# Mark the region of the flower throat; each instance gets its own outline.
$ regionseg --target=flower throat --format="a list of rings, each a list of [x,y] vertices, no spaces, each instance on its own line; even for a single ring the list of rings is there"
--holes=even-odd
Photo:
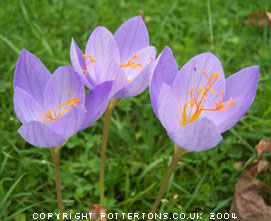
[[[207,79],[208,80],[205,86],[200,85],[196,94],[194,94],[194,87],[192,87],[190,91],[186,92],[191,96],[191,100],[187,101],[189,102],[191,108],[196,105],[196,109],[195,111],[192,115],[190,119],[187,119],[186,110],[187,106],[187,102],[186,101],[183,108],[182,117],[182,121],[180,121],[180,125],[184,126],[189,123],[191,123],[197,119],[198,119],[202,111],[221,111],[228,110],[235,102],[231,96],[228,104],[226,105],[223,104],[224,100],[224,92],[225,91],[221,90],[222,99],[218,98],[214,103],[216,107],[212,109],[204,108],[204,106],[203,101],[207,99],[206,94],[211,90],[212,94],[216,94],[216,91],[212,89],[212,88],[216,81],[219,77],[219,73],[213,73],[209,78],[205,71],[202,72]]]
[[[133,57],[126,62],[120,65],[121,68],[126,67],[131,67],[136,69],[140,71],[142,71],[142,69],[143,63],[137,64],[139,63],[135,63],[135,61],[139,59],[139,54],[136,53]],[[97,61],[92,57],[90,53],[89,53],[87,57],[85,54],[81,56],[84,58],[88,61],[88,63],[82,66],[82,69],[85,75],[86,77],[87,75],[87,73],[95,66],[93,66],[86,70],[84,68],[88,65],[92,63],[96,63]]]
[[[68,96],[67,100],[66,100],[62,103],[57,106],[54,112],[54,118],[50,110],[48,108],[48,114],[41,113],[41,115],[50,119],[50,123],[51,122],[57,119],[63,115],[66,111],[70,110],[72,106],[77,105],[75,104],[79,102],[79,99],[76,97],[72,99],[70,99],[71,95],[72,94],[68,91],[67,90]],[[64,105],[69,105],[66,108],[59,113],[57,114],[58,109],[63,106],[66,106]]]

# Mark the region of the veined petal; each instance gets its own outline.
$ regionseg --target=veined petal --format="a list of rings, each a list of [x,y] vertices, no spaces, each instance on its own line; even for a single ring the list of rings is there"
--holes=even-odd
[[[219,76],[212,87],[211,86],[212,90],[218,92],[214,95],[210,90],[206,95],[207,99],[203,102],[206,108],[214,108],[215,106],[214,102],[219,98],[221,98],[221,91],[225,91],[225,81],[223,68],[219,60],[216,56],[211,53],[203,53],[196,56],[191,59],[182,67],[180,71],[177,75],[172,85],[172,93],[179,108],[182,109],[185,103],[191,100],[191,95],[186,92],[190,91],[193,87],[195,89],[193,91],[196,95],[201,85],[204,88],[208,81],[214,73],[218,73]],[[204,70],[209,78],[207,78],[203,73]]]
[[[98,85],[91,90],[87,95],[85,104],[87,112],[86,112],[84,120],[82,126],[81,124],[81,129],[85,129],[86,128],[92,124],[101,117],[101,116],[105,111],[107,107],[111,97],[111,93],[113,86],[114,81],[107,81]]]
[[[114,81],[112,92],[112,96],[114,96],[114,94],[124,87],[130,83],[124,73],[119,66],[114,60],[101,60],[103,61],[97,63],[94,68],[96,82],[96,86],[97,85],[106,81]]]
[[[153,70],[154,65],[154,61],[150,61],[147,66],[146,65],[142,71],[141,71],[139,75],[123,88],[114,95],[114,97],[119,98],[125,98],[132,97],[136,96],[140,94],[149,86],[150,78],[151,75]]]
[[[250,106],[255,96],[257,88],[258,83],[259,67],[260,66],[252,66],[243,69],[227,78],[226,81],[226,89],[225,100],[229,100],[231,98],[229,97],[238,98],[246,98],[246,100],[249,100],[248,105],[249,106]]]
[[[160,90],[163,83],[165,83],[171,86],[175,77],[178,72],[178,67],[175,60],[172,52],[170,48],[166,46],[159,56],[158,61],[153,74],[150,85],[150,95],[153,108],[154,111],[157,116],[157,101]]]
[[[135,16],[122,24],[115,33],[114,37],[116,40],[120,53],[121,60],[119,61],[122,63],[126,62],[130,57],[132,57],[135,52],[139,50],[148,46],[149,46],[149,39],[148,32],[143,20],[142,20],[141,16]]]
[[[236,100],[235,98],[235,104],[231,106],[228,110],[220,111],[218,111],[206,112],[202,114],[202,117],[207,117],[216,124],[216,126],[219,132],[222,133],[229,129],[237,123],[242,117],[245,113],[244,111],[247,105],[247,101],[246,100],[241,98],[237,98]],[[225,102],[225,106],[226,105],[230,102]]]
[[[81,50],[77,45],[73,38],[72,39],[70,50],[70,54],[71,62],[75,71],[78,73],[86,87],[91,88],[95,87],[94,86],[94,84],[89,76],[89,74],[86,75],[83,71],[83,66],[85,71],[88,68],[84,67],[86,65],[86,61],[83,57],[83,54]]]
[[[47,110],[53,111],[61,104],[65,101],[66,101],[69,95],[70,92],[71,96],[71,100],[72,99],[76,97],[79,101],[76,105],[77,106],[84,106],[85,95],[84,86],[78,74],[69,66],[65,66],[63,67],[59,67],[54,73],[49,80],[46,86],[44,93],[44,109]],[[59,111],[61,111],[67,107],[63,106],[59,108]]]
[[[215,125],[212,121],[207,118],[204,117],[197,120],[185,126],[181,127],[177,130],[168,132],[168,134],[172,141],[177,145],[187,150],[196,152],[209,150],[210,149],[216,146],[222,139],[222,137],[219,132]]]
[[[173,131],[177,130],[180,126],[179,122],[178,121],[178,115],[177,108],[175,104],[171,94],[171,90],[170,86],[164,83],[163,82],[161,89],[160,88],[160,93],[158,97],[157,106],[159,118],[162,124],[168,132],[169,131]]]
[[[55,132],[46,125],[40,122],[36,121],[29,121],[24,124],[19,128],[18,132],[22,137],[24,140],[33,145],[39,147],[45,148],[58,146],[66,142],[65,138]]]
[[[98,62],[103,59],[111,59],[115,60],[119,63],[120,59],[118,47],[113,35],[110,31],[109,31],[104,27],[99,26],[94,30],[90,36],[86,46],[86,50],[85,53],[87,57],[89,54]]]
[[[125,66],[125,64],[120,66],[121,68],[125,73],[129,81],[133,81],[142,71],[149,63],[155,61],[156,50],[155,47],[151,46],[149,46],[138,51],[131,57],[129,59],[126,63],[129,61],[133,62],[137,65],[140,65],[135,68],[128,65]],[[134,58],[136,59],[133,59]]]
[[[41,121],[41,113],[43,112],[43,108],[41,106],[30,94],[18,87],[16,87],[15,90],[13,99],[14,103],[14,108],[16,115],[18,118],[22,123],[27,123],[25,122],[35,120],[37,121]]]
[[[57,119],[48,125],[54,131],[62,136],[67,139],[68,138],[72,136],[79,131],[85,116],[85,108],[83,107],[78,107],[74,106],[73,108],[62,116]]]
[[[43,92],[47,82],[49,79],[51,75],[50,73],[40,60],[34,55],[27,51],[28,50],[23,49],[21,52],[17,62],[14,79],[14,88],[19,87],[24,90],[28,93],[41,105],[43,105]]]
[[[229,129],[237,123],[245,114],[252,103],[254,99],[256,93],[258,81],[259,66],[254,66],[245,68],[233,75],[229,77],[226,81],[225,105],[229,102],[231,96],[235,102],[229,109],[224,111],[208,112],[204,113],[205,117],[206,116],[214,122],[221,133]]]

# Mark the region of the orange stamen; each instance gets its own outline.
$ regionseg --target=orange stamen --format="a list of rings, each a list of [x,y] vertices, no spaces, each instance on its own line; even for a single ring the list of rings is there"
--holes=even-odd
[[[67,100],[62,103],[56,107],[55,111],[54,112],[54,118],[52,115],[50,110],[48,110],[48,114],[41,113],[41,115],[50,119],[50,123],[51,122],[57,119],[63,115],[66,111],[70,110],[72,106],[73,106],[80,101],[79,100],[77,97],[76,97],[72,99],[70,99],[71,95],[71,94],[68,90],[67,93],[68,91],[68,96]],[[65,105],[69,105],[66,108],[59,113],[57,114],[58,109],[63,106]]]
[[[191,100],[188,101],[190,105],[190,107],[192,107],[196,104],[196,109],[194,113],[192,115],[189,121],[189,124],[197,119],[198,119],[202,111],[221,111],[228,110],[235,102],[231,96],[229,104],[225,105],[223,104],[224,100],[224,92],[222,89],[221,93],[222,97],[220,101],[219,97],[214,103],[216,107],[212,109],[205,109],[204,106],[203,101],[207,99],[206,94],[211,90],[212,94],[216,94],[216,91],[212,89],[213,86],[217,80],[219,76],[219,74],[214,72],[210,78],[205,71],[201,72],[204,74],[208,81],[204,87],[200,85],[196,94],[193,93],[194,89],[194,88],[186,92],[191,96]],[[183,109],[182,126],[186,125],[187,123],[186,110],[187,102],[186,102]]]
[[[86,77],[88,72],[88,71],[92,69],[94,66],[93,66],[86,70],[83,69],[88,65],[92,63],[96,63],[97,61],[92,57],[90,53],[88,54],[88,58],[85,54],[81,56],[84,58],[88,61],[90,61],[88,63],[82,66],[82,69],[85,74]]]
[[[137,64],[133,61],[136,60],[139,58],[139,54],[135,54],[134,56],[125,63],[119,66],[122,67],[131,67],[135,68],[140,71],[142,71],[142,67],[143,63],[139,64]]]
[[[187,102],[185,102],[185,104],[183,108],[183,115],[182,122],[182,126],[185,126],[186,124],[186,112]]]

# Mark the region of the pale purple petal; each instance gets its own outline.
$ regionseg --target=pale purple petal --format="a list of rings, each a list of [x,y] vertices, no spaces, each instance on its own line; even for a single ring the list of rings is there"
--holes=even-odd
[[[222,137],[219,132],[215,125],[212,121],[207,118],[201,118],[197,120],[178,129],[177,130],[168,132],[168,134],[172,141],[178,146],[190,151],[195,151],[195,152],[208,150],[216,146],[222,139]]]
[[[72,136],[79,131],[85,116],[85,108],[83,107],[78,107],[74,106],[68,111],[48,125],[49,127],[57,133],[66,138],[66,139]]]
[[[222,133],[229,129],[237,123],[241,118],[244,114],[244,109],[245,109],[247,105],[247,101],[246,100],[241,98],[238,98],[234,101],[237,102],[227,110],[221,111],[213,111],[207,112],[207,111],[200,116],[203,117],[207,117],[215,123],[217,128],[220,133]],[[226,105],[230,102],[225,102],[225,106]]]
[[[36,121],[29,121],[21,126],[18,131],[18,132],[22,137],[24,140],[33,145],[39,147],[47,148],[48,147],[55,147],[60,145],[66,142],[65,138],[55,132],[43,123]]]
[[[156,50],[155,47],[151,46],[144,48],[136,52],[133,56],[129,58],[130,61],[135,63],[136,64],[141,64],[142,66],[142,70],[140,71],[141,68],[139,66],[138,68],[126,66],[125,63],[120,66],[125,73],[129,81],[133,81],[141,72],[149,63],[155,61]],[[139,56],[134,59],[132,61],[132,59],[135,55],[137,55]],[[127,60],[126,62],[128,62]],[[149,85],[149,82],[148,83]]]
[[[119,66],[114,60],[101,60],[103,61],[97,63],[94,68],[96,82],[94,83],[97,85],[106,81],[114,81],[114,83],[112,91],[112,96],[114,96],[114,94],[124,87],[130,83],[125,75],[125,74]]]
[[[62,66],[64,67],[59,67],[54,73],[49,80],[46,86],[44,93],[44,109],[49,110],[53,113],[53,112],[56,108],[56,107],[68,99],[69,93],[71,94],[70,100],[71,99],[77,98],[80,102],[76,103],[76,106],[84,106],[85,95],[84,86],[78,74],[69,66]],[[60,112],[66,108],[66,106],[62,106],[57,110]]]
[[[98,85],[89,92],[86,98],[85,104],[87,112],[86,112],[85,116],[81,129],[85,129],[101,117],[107,107],[111,97],[111,92],[113,85],[114,81],[108,81]]]
[[[123,63],[127,61],[130,57],[132,57],[135,52],[139,50],[148,46],[149,46],[149,39],[148,32],[143,20],[142,20],[141,16],[136,16],[132,18],[123,23],[115,33],[114,36],[116,40],[120,53],[121,61],[119,62]]]
[[[119,63],[120,59],[118,47],[113,35],[110,31],[109,31],[104,27],[99,26],[94,30],[90,36],[86,46],[86,50],[85,53],[87,57],[90,53],[92,57],[92,58],[96,60],[98,62],[103,59],[111,59],[115,60]]]
[[[248,67],[243,69],[227,78],[226,81],[225,101],[229,100],[231,98],[229,97],[238,98],[246,98],[247,101],[248,99],[248,104],[246,105],[250,106],[255,96],[257,88],[258,83],[259,67],[260,66],[251,66],[253,67]]]
[[[144,67],[144,68],[138,76],[130,82],[127,86],[123,88],[114,95],[114,97],[119,98],[125,98],[132,97],[136,96],[140,94],[149,86],[150,78],[152,71],[153,71],[154,61],[150,61],[147,66]]]
[[[89,74],[85,74],[83,71],[83,70],[87,70],[87,67],[84,67],[86,63],[86,61],[83,57],[83,54],[80,48],[79,48],[73,38],[72,40],[70,50],[70,54],[71,62],[75,71],[78,73],[86,87],[91,88],[95,87],[90,77],[89,78]]]
[[[178,114],[177,107],[175,104],[171,94],[171,90],[170,86],[164,83],[163,82],[161,89],[160,88],[160,93],[158,97],[157,104],[158,113],[160,121],[167,131],[173,131],[177,130],[180,126],[178,119]]]
[[[170,48],[166,46],[158,58],[159,60],[156,66],[151,80],[150,87],[150,95],[153,108],[154,111],[157,116],[157,103],[158,95],[160,91],[162,84],[165,83],[171,86],[175,77],[178,72],[178,67],[175,60],[171,50]]]
[[[41,114],[42,112],[43,114],[43,109],[41,106],[30,94],[18,87],[16,87],[15,90],[13,100],[14,104],[14,108],[16,115],[21,122],[23,123],[34,120],[40,121],[42,117]]]
[[[43,92],[47,82],[49,79],[51,75],[50,73],[40,60],[34,55],[27,51],[28,50],[23,49],[21,52],[17,62],[14,79],[14,88],[19,87],[27,92],[41,105],[43,105]]]
[[[225,91],[225,81],[223,68],[219,60],[216,56],[211,53],[203,53],[196,56],[191,59],[183,66],[178,74],[175,79],[172,85],[172,93],[175,99],[176,103],[182,111],[185,103],[191,100],[191,95],[186,92],[191,91],[192,87],[194,89],[193,93],[196,95],[198,91],[200,84],[204,88],[208,81],[207,77],[203,73],[204,70],[210,79],[213,73],[218,73],[219,75],[218,79],[217,79],[212,88],[216,93],[215,95],[210,91],[205,95],[209,98],[203,101],[203,103],[205,108],[215,108],[214,102],[219,98],[221,98],[221,90]]]
[[[245,68],[233,75],[228,78],[226,81],[225,107],[229,102],[231,96],[235,102],[229,109],[224,111],[207,112],[203,114],[213,121],[217,126],[218,130],[222,133],[230,128],[236,124],[243,116],[247,111],[254,99],[256,93],[258,82],[259,66],[255,66],[251,67]]]

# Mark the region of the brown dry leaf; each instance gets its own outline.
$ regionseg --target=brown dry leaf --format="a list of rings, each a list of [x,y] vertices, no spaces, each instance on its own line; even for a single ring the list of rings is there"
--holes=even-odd
[[[266,11],[267,12],[261,12],[263,11],[259,10],[257,12],[250,14],[246,20],[243,22],[247,25],[257,25],[261,27],[265,25],[266,23],[268,27],[270,27],[271,19],[271,13]]]
[[[150,16],[145,16],[145,18],[144,19],[146,23],[150,22],[151,18]]]
[[[263,197],[259,194],[265,190],[271,190],[271,188],[267,186],[262,182],[256,178],[259,173],[264,170],[268,163],[264,158],[260,158],[255,161],[247,166],[242,173],[238,181],[235,186],[235,191],[233,200],[230,209],[230,213],[235,213],[236,216],[244,221],[271,221],[271,206],[265,204]],[[258,144],[259,146],[262,141]]]
[[[238,171],[239,170],[243,167],[244,163],[243,161],[238,161],[234,163],[234,169],[235,167]]]
[[[265,153],[270,152],[271,152],[271,141],[269,140],[261,140],[257,146],[256,147],[258,153],[258,157],[259,156]]]
[[[258,162],[257,169],[258,173],[262,172],[269,164],[267,160],[265,158],[261,158],[261,160],[260,158]]]
[[[89,213],[91,213],[91,217],[94,221],[96,219],[98,221],[107,221],[107,212],[106,207],[105,209],[102,205],[98,204],[93,204],[95,205],[92,205],[88,212]],[[101,218],[101,214],[104,213],[106,214],[106,217]]]

